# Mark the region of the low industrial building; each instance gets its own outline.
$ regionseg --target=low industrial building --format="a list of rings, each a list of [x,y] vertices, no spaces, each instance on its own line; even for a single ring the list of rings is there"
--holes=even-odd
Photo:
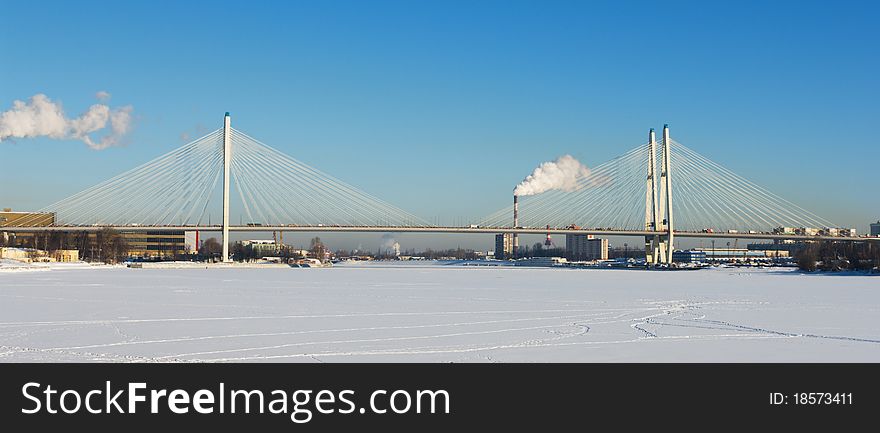
[[[707,255],[705,251],[697,250],[678,250],[673,252],[673,262],[680,263],[703,263],[707,262]]]
[[[767,254],[776,257],[788,257],[814,243],[814,241],[777,240],[772,242],[754,243],[747,244],[747,250],[763,251]]]
[[[0,247],[0,259],[9,259],[28,263],[35,262],[75,262],[79,261],[79,250],[58,250],[50,252],[32,248],[6,247]]]
[[[755,250],[744,248],[721,248],[717,249],[705,248],[698,248],[691,250],[705,253],[705,260],[711,262],[738,262],[761,261],[771,261],[775,259],[784,259],[789,257],[789,252],[785,250]]]
[[[140,231],[136,232],[121,232],[122,237],[126,243],[128,248],[128,255],[131,257],[154,258],[173,258],[187,253],[185,233],[182,231]]]
[[[12,260],[25,261],[29,263],[31,256],[35,255],[38,250],[28,248],[8,247],[0,247],[0,259],[8,259]]]
[[[24,226],[29,227],[40,227],[53,225],[55,222],[55,213],[47,212],[14,212],[9,207],[0,212],[0,227],[6,226],[9,227],[20,227]]]
[[[121,231],[120,233],[128,248],[129,257],[156,258],[171,258],[187,253],[184,231],[133,231],[129,232]],[[31,211],[19,212],[6,208],[0,214],[0,237],[16,246],[24,246],[37,247],[36,238],[44,236],[43,232],[3,232],[1,227],[44,227],[56,225],[56,213],[48,212],[35,212]],[[97,233],[90,231],[87,235],[91,246],[96,245]],[[78,233],[77,229],[73,228],[67,233]],[[67,253],[66,258],[72,257]],[[80,259],[78,254],[76,260]]]
[[[79,261],[79,250],[72,250],[66,249],[64,250],[57,250],[53,252],[53,256],[56,262],[64,262],[62,263],[71,262],[75,262]]]
[[[5,208],[0,213],[0,237],[5,242],[11,242],[15,245],[34,245],[35,232],[10,232],[2,231],[2,227],[40,227],[51,226],[55,224],[55,213],[47,212],[16,212],[9,208]]]

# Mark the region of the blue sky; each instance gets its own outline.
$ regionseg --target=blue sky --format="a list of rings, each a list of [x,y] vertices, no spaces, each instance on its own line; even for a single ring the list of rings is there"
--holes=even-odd
[[[224,111],[232,111],[234,126],[270,145],[429,220],[479,217],[509,204],[511,188],[541,162],[568,153],[593,166],[642,142],[648,128],[670,123],[675,139],[742,175],[834,222],[866,231],[868,222],[880,218],[876,175],[880,154],[876,133],[880,95],[876,2],[540,2],[536,1],[348,2],[215,2],[4,2],[0,44],[0,111],[39,92],[62,102],[69,116],[78,115],[95,102],[95,91],[111,92],[110,106],[133,105],[136,125],[123,146],[95,151],[73,140],[25,139],[0,142],[3,178],[0,206],[35,210],[184,144],[183,136],[219,128]],[[454,240],[455,244],[487,249],[489,239]]]

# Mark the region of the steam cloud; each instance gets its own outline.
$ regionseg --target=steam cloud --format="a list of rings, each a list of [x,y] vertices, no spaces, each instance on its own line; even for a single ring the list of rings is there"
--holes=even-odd
[[[525,196],[539,194],[551,190],[575,191],[579,189],[578,178],[590,175],[590,170],[576,159],[568,154],[560,157],[555,161],[545,162],[540,165],[514,189],[514,195],[521,196]]]
[[[11,109],[0,114],[0,142],[12,138],[25,138],[46,137],[54,139],[74,139],[82,141],[92,149],[99,150],[119,144],[124,135],[130,131],[132,123],[132,106],[125,106],[112,109],[106,104],[94,104],[87,111],[77,118],[67,118],[60,103],[54,102],[44,94],[36,94],[27,101],[15,100]],[[90,134],[106,129],[109,125],[109,130],[98,139],[94,139]],[[110,97],[109,93],[102,91],[95,95],[104,101]]]
[[[386,253],[393,252],[396,256],[400,256],[400,245],[394,238],[391,234],[384,234],[382,237],[382,252]]]

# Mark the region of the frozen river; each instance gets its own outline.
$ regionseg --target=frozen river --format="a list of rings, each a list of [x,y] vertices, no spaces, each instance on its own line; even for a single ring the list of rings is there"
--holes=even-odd
[[[175,269],[75,268],[36,272],[0,272],[0,361],[127,361],[424,362],[697,362],[880,361],[880,275],[805,275],[796,271],[727,268],[682,272],[463,267],[434,264],[370,264],[318,269]]]

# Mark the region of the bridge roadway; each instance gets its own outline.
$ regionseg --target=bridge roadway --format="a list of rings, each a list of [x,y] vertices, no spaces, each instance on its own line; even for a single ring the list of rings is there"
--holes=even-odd
[[[583,229],[551,228],[475,227],[414,227],[392,226],[300,226],[291,225],[273,226],[251,226],[232,225],[228,228],[232,232],[267,232],[272,231],[295,232],[340,232],[344,233],[363,232],[402,233],[437,233],[482,234],[512,233],[546,235],[581,234],[605,236],[635,236],[640,237],[666,234],[666,231],[660,232],[641,230]],[[222,225],[200,226],[148,226],[144,225],[110,226],[91,225],[89,226],[59,226],[9,227],[0,226],[0,232],[84,231],[92,232],[110,228],[121,231],[133,232],[154,231],[222,231]],[[819,240],[842,241],[863,241],[880,242],[880,237],[816,236],[787,234],[757,233],[730,233],[724,232],[714,233],[675,231],[675,237],[694,238],[717,238],[771,240]]]

